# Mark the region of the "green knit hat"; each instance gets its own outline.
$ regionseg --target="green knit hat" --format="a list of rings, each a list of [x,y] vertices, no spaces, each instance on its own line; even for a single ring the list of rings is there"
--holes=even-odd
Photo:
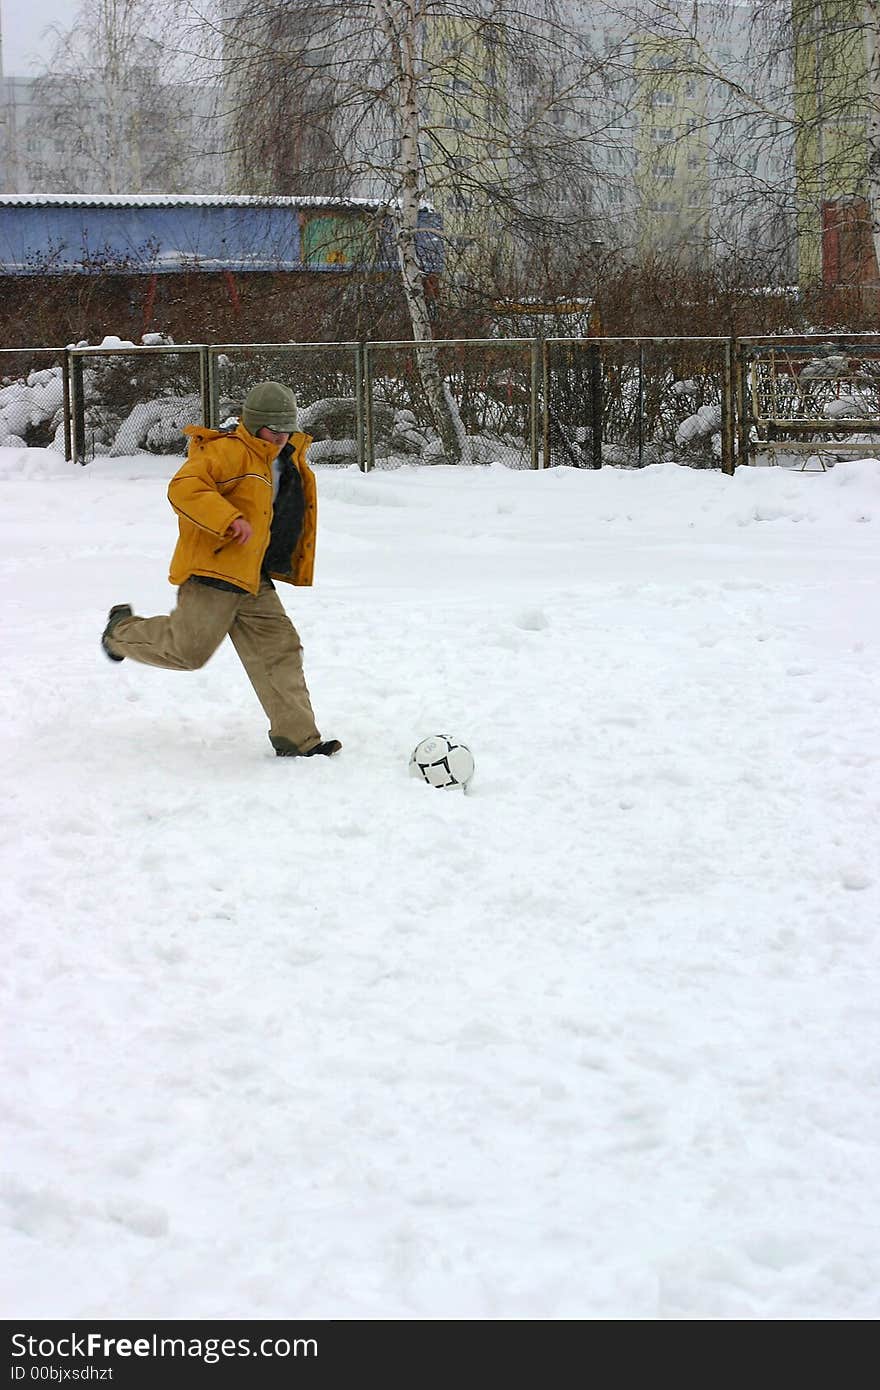
[[[265,381],[253,387],[244,399],[240,420],[251,434],[256,435],[262,426],[275,431],[291,433],[295,430],[297,421],[297,406],[293,390],[275,381]]]

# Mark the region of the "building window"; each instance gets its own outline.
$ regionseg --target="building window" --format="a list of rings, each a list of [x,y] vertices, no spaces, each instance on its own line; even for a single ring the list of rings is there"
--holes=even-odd
[[[671,143],[674,139],[674,130],[669,127],[655,127],[652,133],[653,139],[656,143]]]
[[[675,166],[671,164],[657,166],[655,172],[657,178],[663,180],[672,180],[675,176]]]

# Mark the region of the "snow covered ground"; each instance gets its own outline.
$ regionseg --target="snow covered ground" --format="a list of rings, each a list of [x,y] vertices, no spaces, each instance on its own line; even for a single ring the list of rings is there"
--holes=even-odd
[[[228,643],[204,670],[186,676],[106,661],[97,644],[109,604],[129,600],[140,613],[167,611],[174,522],[163,493],[174,459],[114,459],[76,470],[48,451],[0,449],[5,625],[2,837],[6,962],[0,998],[6,1053],[1,1206],[5,1317],[445,1319],[873,1319],[880,1315],[879,685],[880,465],[844,462],[825,475],[741,469],[735,478],[669,466],[638,471],[515,473],[499,468],[321,472],[317,587],[282,592],[305,643],[307,673],[323,733],[345,740],[335,761],[274,759],[259,707]],[[472,745],[478,768],[470,795],[434,790],[408,777],[409,751],[430,732],[449,732]]]

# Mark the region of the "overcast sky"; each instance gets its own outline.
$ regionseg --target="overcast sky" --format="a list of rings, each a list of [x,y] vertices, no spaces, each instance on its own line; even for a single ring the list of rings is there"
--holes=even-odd
[[[77,0],[0,0],[0,15],[2,19],[3,57],[3,73],[14,75],[31,73],[43,66],[50,53],[51,42],[45,39],[44,32],[53,22],[69,28],[78,7]]]

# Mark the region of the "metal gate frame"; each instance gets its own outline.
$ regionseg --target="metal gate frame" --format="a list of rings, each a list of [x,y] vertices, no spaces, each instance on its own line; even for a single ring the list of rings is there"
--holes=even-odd
[[[540,340],[532,338],[494,338],[490,339],[440,339],[423,342],[415,339],[379,341],[368,341],[362,344],[365,406],[366,444],[365,472],[375,467],[373,427],[373,378],[372,359],[375,352],[390,349],[417,352],[421,349],[468,347],[473,348],[528,348],[530,353],[530,384],[528,452],[532,471],[543,467],[539,450]]]
[[[199,354],[199,388],[202,412],[202,423],[207,425],[208,389],[208,348],[204,345],[162,345],[72,348],[67,350],[68,370],[65,374],[65,407],[69,412],[69,427],[65,431],[65,441],[69,448],[67,459],[80,464],[86,464],[85,397],[83,382],[84,361],[88,358],[100,358],[125,356],[170,355],[178,356]]]
[[[685,344],[702,344],[723,347],[722,365],[721,418],[721,472],[733,476],[736,463],[736,407],[733,378],[734,348],[735,339],[724,336],[706,336],[667,335],[663,336],[639,336],[543,339],[542,352],[542,391],[545,408],[543,418],[543,447],[544,467],[550,466],[550,371],[549,356],[553,346],[581,346],[590,358],[591,419],[599,425],[593,431],[590,467],[602,468],[603,383],[602,350],[604,344],[633,344],[638,346],[638,389],[640,405],[638,420],[638,453],[640,467],[643,460],[644,443],[642,402],[644,398],[644,349],[646,345]]]
[[[844,457],[849,454],[880,455],[880,418],[784,416],[777,413],[763,414],[759,412],[753,365],[762,352],[774,355],[771,366],[775,378],[775,352],[795,354],[799,348],[806,352],[812,347],[839,347],[849,356],[857,356],[849,348],[869,347],[880,365],[880,333],[829,333],[802,335],[754,335],[736,338],[735,343],[737,358],[737,410],[739,430],[739,457],[741,462],[750,464],[758,453],[768,453],[774,461],[778,453],[804,454],[803,472],[810,455],[818,455],[823,472],[826,466],[822,455]],[[848,443],[840,439],[815,440],[822,432],[829,434],[876,434],[877,443]],[[819,379],[843,381],[849,378],[840,376]]]

